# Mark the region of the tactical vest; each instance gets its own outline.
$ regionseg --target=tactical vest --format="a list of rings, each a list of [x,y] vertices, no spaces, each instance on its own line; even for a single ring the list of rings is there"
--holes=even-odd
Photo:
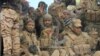
[[[83,55],[84,56],[84,54],[89,54],[90,52],[90,45],[88,43],[88,38],[89,38],[87,34],[83,32],[82,31],[81,35],[77,36],[73,33],[69,33],[67,34],[69,38],[69,39],[71,42],[71,47],[74,51],[76,54],[77,55]]]

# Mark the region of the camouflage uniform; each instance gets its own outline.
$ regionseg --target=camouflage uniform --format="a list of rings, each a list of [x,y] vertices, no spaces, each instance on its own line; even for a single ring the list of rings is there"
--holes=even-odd
[[[50,56],[49,51],[49,47],[51,44],[51,40],[53,39],[51,39],[54,32],[54,28],[51,22],[48,28],[44,23],[44,22],[48,20],[52,22],[52,16],[48,14],[45,14],[41,20],[40,22],[42,27],[41,35],[40,36],[40,40],[39,38],[40,42],[40,48],[43,54],[42,55],[42,56],[45,55],[46,56]],[[46,53],[47,53],[47,54],[46,55]]]
[[[87,17],[85,22],[87,26],[85,27],[85,31],[89,31],[87,30],[91,29],[91,24],[92,26],[92,28],[96,28],[98,32],[100,32],[99,28],[100,29],[99,25],[100,27],[100,23],[98,22],[100,22],[99,18],[100,12],[100,10],[95,10],[97,11],[92,10],[88,10],[86,16]],[[100,34],[99,35],[100,37]]]
[[[52,56],[56,56],[54,55],[58,56],[56,55],[65,56],[66,55],[66,51],[63,49],[65,48],[59,45],[59,48],[58,46],[58,42],[57,44],[56,40],[54,36],[53,37],[54,33],[57,33],[53,31],[56,29],[53,27],[51,28],[46,28],[42,31],[40,41],[40,45],[42,52],[43,50],[50,52],[48,54]],[[45,50],[45,49],[46,49],[47,50]]]
[[[52,28],[46,28],[46,29],[42,30],[42,32],[41,32],[41,37],[40,37],[40,47],[43,54],[42,56],[45,55],[45,56],[49,56],[49,53],[48,50],[50,49],[48,47],[51,45],[51,39],[53,32]],[[46,53],[45,53],[46,52]],[[46,54],[47,53],[47,54]]]
[[[26,31],[23,31],[23,35],[21,37],[22,42],[21,40],[21,42],[22,46],[21,44],[22,52],[26,53],[24,55],[25,56],[31,56],[32,55],[29,51],[29,49],[28,51],[29,46],[35,44],[33,45],[38,45],[38,41],[37,41],[35,33],[30,33]],[[23,56],[23,55],[22,55],[22,56]]]
[[[67,32],[64,32],[63,34],[67,41],[66,42],[66,46],[69,53],[69,56],[77,56],[78,55],[83,56],[90,55],[90,42],[91,38],[87,33],[83,32],[82,32],[78,35],[73,32],[72,29],[73,28],[72,26],[77,27],[81,27],[81,21],[78,19],[73,19],[71,25],[68,27],[72,27],[72,28],[69,28],[71,29]]]
[[[52,15],[53,19],[54,26],[55,25],[57,26],[60,27],[59,17],[62,16],[62,13],[65,8],[65,4],[61,2],[62,3],[57,3],[55,2],[51,4],[48,9],[48,13]]]
[[[90,9],[94,10],[99,7],[95,6],[97,5],[96,2],[96,0],[83,0],[85,1],[81,0],[80,3],[81,6],[84,7],[86,8],[84,9],[88,9],[92,10]]]
[[[65,52],[65,50],[63,50],[63,48],[60,48],[56,46],[59,44],[56,41],[58,36],[58,37],[59,31],[57,30],[56,26],[53,26],[53,24],[52,24],[48,27],[44,23],[46,19],[46,21],[52,21],[52,18],[51,15],[47,14],[43,16],[43,20],[42,20],[43,21],[42,24],[44,24],[43,26],[43,30],[41,31],[41,37],[40,37],[40,46],[42,51],[44,51],[47,52],[48,54],[45,55],[51,55],[51,56],[55,56],[55,55],[61,55],[61,56],[64,56],[66,52]],[[61,52],[61,53],[60,52]],[[60,53],[60,54],[59,54]]]
[[[1,16],[2,14],[0,25],[1,23],[1,36],[3,37],[4,49],[4,54],[5,56],[8,55],[6,56],[10,55],[11,56],[11,54],[15,55],[19,55],[20,49],[20,45],[19,32],[19,14],[14,10],[10,8],[3,8],[1,11]],[[12,54],[11,52],[12,50]]]
[[[84,22],[86,26],[85,29],[85,31],[89,30],[86,28],[92,28],[90,26],[92,23],[93,27],[95,27],[96,28],[98,32],[100,32],[99,28],[100,30],[100,27],[97,26],[100,26],[100,22],[99,24],[100,20],[99,17],[100,19],[100,9],[98,5],[97,7],[96,0],[83,0],[85,1],[81,0],[80,5],[82,8],[86,10],[85,12],[85,16],[86,18],[82,20],[84,20],[83,24]],[[100,35],[100,34],[99,33],[99,35]]]
[[[52,46],[52,50],[53,48],[54,50],[51,56],[56,56],[54,55],[59,56],[68,56],[68,53],[66,47],[66,40],[67,42],[66,38],[64,38],[60,36],[55,40],[54,39],[55,45]]]
[[[20,38],[21,40],[21,56],[32,56],[37,54],[38,56],[40,54],[39,45],[39,43],[36,37],[35,31],[34,33],[32,29],[32,32],[29,32],[26,28],[26,26],[25,29],[22,33],[20,37],[22,38]],[[35,52],[37,53],[34,53],[34,55],[32,50],[30,50],[30,45],[31,46],[32,46],[35,45],[37,50],[39,51],[37,52],[38,51],[33,51]],[[30,18],[28,21],[28,23],[27,21],[25,22],[26,24],[24,25],[25,27],[25,25],[30,26],[28,25],[27,24],[29,23],[32,24],[33,24],[33,22]],[[31,47],[31,48],[35,48],[33,47]],[[33,27],[34,27],[34,26],[33,25]],[[32,53],[31,54],[31,52],[32,52]]]
[[[45,2],[41,1],[40,3],[39,1],[38,7],[35,11],[35,19],[36,29],[36,33],[38,37],[40,37],[41,27],[40,22],[39,22],[41,19],[43,15],[47,13],[46,8],[47,10],[47,4],[46,6]],[[41,8],[41,6],[43,7],[45,8]]]

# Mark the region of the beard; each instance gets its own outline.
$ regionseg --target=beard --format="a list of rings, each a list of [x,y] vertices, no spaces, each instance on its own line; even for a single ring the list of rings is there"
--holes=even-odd
[[[74,32],[78,37],[81,33],[82,32]]]
[[[51,24],[46,24],[43,26],[47,27],[51,27]]]
[[[34,30],[32,29],[25,29],[30,33],[34,32]]]

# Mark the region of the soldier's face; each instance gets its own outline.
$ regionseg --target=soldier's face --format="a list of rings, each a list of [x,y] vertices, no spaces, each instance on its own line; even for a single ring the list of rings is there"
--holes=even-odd
[[[34,10],[34,8],[30,8],[32,9],[29,9],[29,13],[33,14]]]
[[[81,32],[81,27],[74,27],[73,30],[74,33],[78,35],[80,35],[82,31]]]
[[[63,13],[64,17],[65,18],[69,18],[70,16],[70,14],[66,12]]]
[[[40,4],[40,8],[43,9],[45,8],[45,5],[44,4]]]
[[[47,27],[51,26],[52,22],[52,20],[48,19],[46,20],[44,20],[44,25]]]
[[[26,25],[26,29],[29,31],[33,31],[35,28],[35,24],[31,22],[30,22]]]

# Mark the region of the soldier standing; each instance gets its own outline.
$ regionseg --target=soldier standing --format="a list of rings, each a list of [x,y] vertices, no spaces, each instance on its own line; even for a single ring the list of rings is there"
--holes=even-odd
[[[41,27],[40,23],[38,22],[40,21],[42,16],[47,13],[47,4],[45,2],[41,1],[40,1],[38,5],[38,7],[35,11],[35,22],[36,26],[35,24],[36,28],[36,33],[38,37],[40,37]]]
[[[4,3],[4,5],[2,7],[1,12],[1,16],[3,17],[0,18],[1,22],[0,21],[1,27],[1,35],[3,38],[4,51],[3,54],[5,56],[19,56],[20,50],[20,44],[19,31],[19,17],[18,6],[17,9],[13,7],[11,3],[10,2],[12,1],[9,0],[8,3]]]

